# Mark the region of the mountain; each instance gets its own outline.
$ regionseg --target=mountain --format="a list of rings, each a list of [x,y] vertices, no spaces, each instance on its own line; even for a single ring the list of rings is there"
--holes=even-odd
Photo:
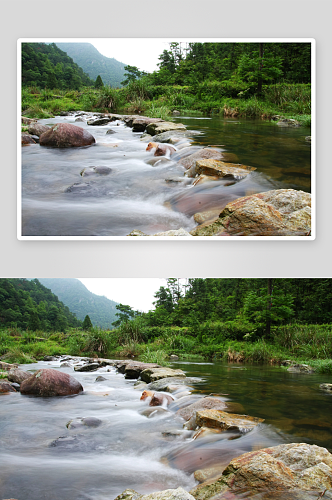
[[[64,51],[89,75],[92,79],[96,80],[97,76],[100,75],[104,84],[110,85],[112,88],[121,87],[121,83],[124,79],[124,70],[125,64],[122,63],[113,58],[109,58],[100,54],[98,50],[90,43],[79,43],[71,42],[67,43],[55,43],[59,48]]]
[[[83,86],[93,86],[94,82],[89,77],[68,55],[53,43],[49,44],[41,43],[22,43],[22,86],[36,86],[42,88],[48,88],[73,89],[78,90]]]
[[[117,303],[102,296],[97,295],[89,291],[82,282],[77,279],[69,278],[40,278],[39,280],[45,287],[50,288],[55,295],[76,315],[78,319],[83,320],[88,314],[92,322],[93,326],[98,326],[104,329],[112,329],[112,323],[118,319],[114,314],[118,312],[116,308]]]
[[[15,278],[0,278],[0,327],[20,328],[24,330],[28,329],[34,331],[38,330],[51,331],[65,331],[70,327],[80,327],[82,324],[69,309],[49,289],[44,286],[37,280],[31,280]]]

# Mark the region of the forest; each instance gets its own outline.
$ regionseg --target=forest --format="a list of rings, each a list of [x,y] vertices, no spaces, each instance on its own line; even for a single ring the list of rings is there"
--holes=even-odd
[[[28,362],[46,355],[64,354],[106,357],[135,357],[143,361],[167,364],[168,357],[173,353],[186,360],[195,357],[208,359],[259,362],[280,363],[287,359],[308,363],[320,372],[332,372],[332,312],[331,308],[332,292],[332,279],[292,278],[195,278],[184,280],[170,277],[165,285],[155,292],[154,309],[144,313],[135,310],[128,304],[117,304],[113,329],[105,330],[95,327],[87,317],[82,325],[54,295],[36,280],[31,281],[15,279],[1,280],[1,358],[13,361]],[[58,311],[58,317],[54,312],[56,306]]]
[[[148,74],[135,66],[125,65],[125,76],[120,89],[104,84],[99,74],[94,82],[74,63],[68,66],[69,57],[54,44],[22,44],[22,112],[29,117],[46,118],[62,111],[76,110],[129,113],[143,113],[148,116],[166,119],[174,111],[220,115],[271,118],[276,115],[295,118],[310,126],[311,102],[311,43],[211,43],[185,43],[173,42],[159,57],[158,71]]]

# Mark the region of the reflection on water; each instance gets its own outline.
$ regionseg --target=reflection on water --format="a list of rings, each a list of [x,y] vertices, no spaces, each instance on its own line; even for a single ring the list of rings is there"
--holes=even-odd
[[[193,180],[183,177],[184,168],[175,161],[181,156],[180,151],[168,160],[151,165],[146,162],[153,157],[151,152],[146,152],[146,142],[140,141],[141,133],[134,133],[120,121],[101,126],[89,126],[84,122],[79,122],[79,126],[88,129],[96,139],[96,145],[80,148],[56,149],[34,145],[22,147],[22,235],[27,236],[124,236],[137,229],[149,234],[182,227],[189,231],[196,226],[193,217],[194,213],[216,207],[221,209],[230,201],[242,196],[279,188],[294,188],[310,191],[310,146],[303,138],[311,132],[305,129],[282,129],[270,123],[242,120],[238,122],[220,119],[195,119],[182,117],[177,121],[182,121],[189,129],[200,133],[193,136],[193,152],[199,147],[211,145],[233,154],[238,162],[257,168],[246,177],[235,183],[217,181],[192,187]],[[75,124],[75,116],[40,120],[41,123],[50,125],[61,122]],[[108,175],[98,175],[92,167],[111,169]],[[105,134],[111,128],[115,134]]]
[[[332,430],[329,424],[332,412],[332,397],[320,391],[318,386],[322,381],[331,383],[331,376],[297,375],[280,368],[246,365],[245,370],[231,364],[205,363],[193,364],[176,362],[173,368],[181,368],[190,376],[201,377],[201,382],[191,382],[192,401],[207,394],[223,394],[222,399],[237,402],[242,413],[264,418],[264,422],[243,436],[232,432],[208,435],[192,440],[193,432],[183,430],[183,421],[175,416],[175,411],[184,404],[179,400],[182,390],[166,412],[155,414],[151,419],[141,414],[148,403],[140,400],[141,391],[134,388],[135,381],[126,379],[112,368],[102,368],[97,372],[75,372],[74,376],[83,384],[84,393],[76,396],[44,398],[25,396],[15,393],[1,395],[0,414],[0,498],[14,498],[28,500],[43,498],[69,500],[111,500],[128,487],[144,493],[182,486],[189,490],[197,484],[193,476],[194,471],[214,465],[225,466],[232,459],[246,452],[289,442],[307,442],[325,447],[332,451]],[[98,427],[65,427],[71,419],[95,416],[103,423]],[[40,363],[26,366],[22,369],[52,368],[59,369],[60,362]],[[95,382],[101,372],[106,381]],[[61,368],[66,373],[73,374],[72,368]]]

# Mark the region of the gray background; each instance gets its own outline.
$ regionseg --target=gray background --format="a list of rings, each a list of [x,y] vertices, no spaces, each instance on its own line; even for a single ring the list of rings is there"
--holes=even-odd
[[[297,0],[267,0],[261,1],[169,0],[165,2],[147,1],[93,0],[39,1],[15,0],[1,4],[7,11],[2,10],[3,26],[1,33],[2,56],[1,97],[2,110],[1,129],[1,189],[0,202],[1,240],[0,277],[167,277],[171,276],[190,277],[260,277],[327,277],[331,276],[331,164],[330,158],[331,140],[331,2],[322,0],[309,1]],[[175,38],[196,37],[226,38],[253,37],[315,38],[317,46],[317,155],[316,174],[317,210],[316,241],[234,241],[226,240],[182,241],[180,237],[170,241],[21,241],[16,238],[17,203],[16,199],[16,39],[26,37],[82,37],[148,37]]]

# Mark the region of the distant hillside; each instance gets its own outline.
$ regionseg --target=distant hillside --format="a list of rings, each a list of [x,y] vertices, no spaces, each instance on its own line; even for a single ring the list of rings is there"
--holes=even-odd
[[[97,76],[100,75],[104,84],[107,84],[114,88],[121,87],[121,83],[124,79],[124,70],[125,64],[122,63],[113,58],[109,58],[100,54],[98,50],[90,43],[79,43],[55,43],[59,48],[64,51],[89,75],[92,79],[96,80]]]
[[[22,43],[22,86],[36,86],[42,88],[46,88],[74,89],[78,90],[83,86],[93,86],[94,82],[89,77],[67,54],[54,44],[36,43]]]
[[[117,303],[102,296],[97,295],[89,291],[82,282],[77,279],[55,278],[40,278],[39,280],[43,285],[51,290],[76,316],[79,320],[83,320],[88,314],[92,322],[93,326],[98,326],[104,329],[108,329],[113,328],[111,323],[118,319],[114,314],[118,312],[116,308]]]

